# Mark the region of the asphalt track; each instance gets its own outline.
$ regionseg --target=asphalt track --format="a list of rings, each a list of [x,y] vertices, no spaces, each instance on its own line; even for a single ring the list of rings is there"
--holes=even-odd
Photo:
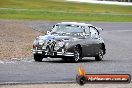
[[[75,82],[76,75],[77,71],[77,69],[81,64],[88,74],[91,74],[93,73],[98,74],[104,74],[102,73],[108,74],[112,73],[119,74],[123,73],[124,74],[128,74],[132,75],[132,30],[132,23],[108,23],[110,22],[102,23],[96,23],[92,22],[93,25],[103,28],[104,30],[101,34],[102,38],[103,37],[106,44],[107,53],[106,54],[104,57],[103,61],[98,62],[93,59],[95,58],[91,58],[87,57],[85,58],[81,61],[77,63],[68,63],[64,62],[59,58],[53,59],[55,58],[44,58],[43,62],[36,62],[31,58],[19,59],[21,60],[6,61],[0,62],[0,84],[17,83],[53,83],[51,82],[60,83],[66,83]]]

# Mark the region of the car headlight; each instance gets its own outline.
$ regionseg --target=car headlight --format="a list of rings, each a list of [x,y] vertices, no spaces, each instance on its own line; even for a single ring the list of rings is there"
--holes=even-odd
[[[65,42],[63,41],[58,41],[55,46],[54,49],[57,50],[64,46],[65,44]]]
[[[63,47],[65,43],[63,41],[59,41],[57,45],[60,47]]]
[[[65,42],[63,41],[58,41],[56,45],[58,47],[63,47],[65,44]]]

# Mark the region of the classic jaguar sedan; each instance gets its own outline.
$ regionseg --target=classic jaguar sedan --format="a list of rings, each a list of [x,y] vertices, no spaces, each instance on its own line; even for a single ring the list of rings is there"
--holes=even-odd
[[[34,60],[39,62],[43,60],[41,59],[48,57],[57,58],[61,58],[65,61],[70,61],[77,62],[83,58],[84,57],[95,57],[96,62],[97,61],[101,61],[103,59],[103,55],[106,53],[105,44],[103,40],[100,36],[100,33],[103,29],[92,26],[94,25],[84,23],[72,22],[62,22],[54,25],[50,31],[48,31],[46,35],[37,37],[33,43],[33,47],[32,51],[34,56]]]

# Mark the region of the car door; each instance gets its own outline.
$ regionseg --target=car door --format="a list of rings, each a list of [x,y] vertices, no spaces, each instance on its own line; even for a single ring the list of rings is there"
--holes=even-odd
[[[85,35],[85,37],[83,41],[81,42],[82,44],[82,49],[83,51],[82,52],[83,56],[91,56],[93,52],[92,50],[93,50],[92,42],[90,34],[89,27],[85,27],[85,32],[84,30],[85,34],[84,37]]]
[[[96,28],[92,26],[90,26],[89,29],[90,29],[90,33],[92,46],[92,52],[93,56],[97,54],[98,54],[98,53],[100,49],[100,43],[99,38],[99,34]]]

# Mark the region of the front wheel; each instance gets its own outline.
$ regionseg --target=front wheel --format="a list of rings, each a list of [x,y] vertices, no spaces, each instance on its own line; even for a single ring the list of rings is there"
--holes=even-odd
[[[34,54],[34,60],[38,62],[42,62],[43,57],[42,54]]]
[[[75,62],[78,62],[81,58],[81,50],[77,45],[74,50],[74,56],[72,60]]]
[[[103,50],[101,49],[98,54],[99,55],[95,57],[95,60],[98,61],[102,61],[103,57]]]

